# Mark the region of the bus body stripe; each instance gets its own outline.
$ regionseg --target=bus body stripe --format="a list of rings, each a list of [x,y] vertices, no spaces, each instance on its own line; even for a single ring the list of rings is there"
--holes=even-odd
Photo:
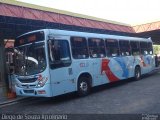
[[[102,59],[101,71],[101,75],[104,71],[110,82],[113,82],[119,80],[119,78],[115,76],[111,70],[110,69],[108,65],[110,61],[111,60],[106,59]]]
[[[129,74],[129,71],[123,59],[124,58],[119,58],[121,57],[113,59],[120,65],[123,71],[122,77],[128,78]]]

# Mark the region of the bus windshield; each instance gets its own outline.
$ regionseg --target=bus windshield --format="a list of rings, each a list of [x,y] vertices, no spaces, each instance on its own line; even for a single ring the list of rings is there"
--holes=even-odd
[[[24,75],[22,76],[37,74],[44,71],[46,67],[45,51],[44,48],[44,42],[40,42],[38,43],[31,43],[31,44],[18,47],[15,48],[15,73],[18,75]]]

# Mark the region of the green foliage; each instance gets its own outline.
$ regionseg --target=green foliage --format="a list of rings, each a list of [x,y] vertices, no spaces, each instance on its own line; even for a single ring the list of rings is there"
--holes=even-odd
[[[160,54],[160,45],[153,45],[153,53],[156,54]]]

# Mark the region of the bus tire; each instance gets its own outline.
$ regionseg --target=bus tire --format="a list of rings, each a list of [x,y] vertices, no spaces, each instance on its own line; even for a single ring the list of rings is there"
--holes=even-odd
[[[90,92],[91,86],[89,80],[89,78],[84,76],[83,76],[79,78],[77,86],[78,90],[78,96],[80,96],[80,97],[88,95]]]
[[[136,66],[135,68],[135,72],[134,79],[136,80],[140,80],[141,78],[141,70],[139,66]]]

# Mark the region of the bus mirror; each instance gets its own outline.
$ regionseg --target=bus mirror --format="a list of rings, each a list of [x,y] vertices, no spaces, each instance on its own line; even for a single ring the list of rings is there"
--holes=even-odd
[[[49,36],[48,34],[48,39],[50,40],[54,40],[54,35],[50,34]]]
[[[53,51],[53,47],[52,46],[54,45],[54,41],[53,40],[49,40],[48,42],[49,52],[50,59],[53,63],[54,60],[52,52]]]
[[[50,39],[48,40],[49,44],[55,45],[54,44],[54,39]]]

